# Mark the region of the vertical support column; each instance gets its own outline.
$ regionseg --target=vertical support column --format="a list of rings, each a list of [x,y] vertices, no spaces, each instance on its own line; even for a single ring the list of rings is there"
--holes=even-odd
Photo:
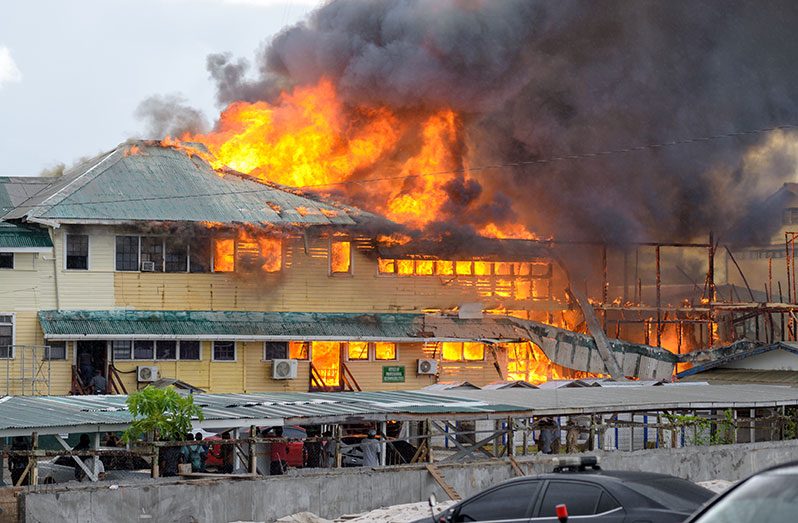
[[[523,448],[522,455],[526,456],[528,453],[528,444],[529,426],[529,422],[530,422],[529,418],[525,418],[523,424],[523,437],[522,435]]]
[[[342,428],[340,424],[335,426],[334,435],[336,442],[335,448],[334,465],[337,469],[341,467],[342,457],[341,449],[342,437]]]
[[[660,247],[658,244],[655,248],[656,266],[656,346],[661,346],[661,328],[660,330],[661,322],[661,270],[660,251]]]
[[[99,460],[100,436],[100,432],[95,432],[93,435],[92,447],[95,453],[92,459],[93,466],[92,471],[94,477],[99,479]]]
[[[514,440],[514,431],[515,427],[513,418],[509,417],[507,420],[507,426],[508,430],[506,439],[507,441],[507,456],[512,457],[516,455]]]
[[[427,463],[433,463],[432,442],[432,425],[430,419],[426,419],[424,424],[425,428],[425,432],[427,445]]]
[[[791,273],[790,250],[788,237],[788,233],[785,231],[785,256],[787,279],[787,289],[788,293],[787,300],[788,303],[792,303],[792,296]]]
[[[755,420],[756,414],[756,409],[750,409],[749,412],[750,419],[749,434],[749,442],[753,444],[756,440]]]
[[[605,243],[602,246],[602,305],[606,305],[608,298],[608,276],[607,253],[607,247]],[[607,322],[607,309],[602,309],[602,323],[603,329],[606,334]]]
[[[31,466],[29,474],[30,474],[28,485],[37,485],[39,476],[38,459],[35,452],[38,448],[38,433],[33,431],[31,441],[31,447],[33,454],[30,458]]]
[[[714,343],[714,324],[713,303],[715,299],[714,263],[715,251],[714,233],[710,231],[709,238],[708,267],[708,282],[709,316],[708,343],[710,348]]]
[[[386,441],[387,435],[386,436],[387,424],[384,420],[379,424],[380,440],[380,465],[384,467],[386,464],[386,457],[387,445]]]
[[[249,474],[257,474],[257,446],[254,441],[257,436],[257,429],[255,426],[251,426],[250,428],[248,444],[249,460]]]
[[[233,458],[234,456],[233,465],[233,472],[241,467],[241,463],[239,455],[237,451],[238,442],[233,445]],[[240,436],[240,428],[235,428],[232,432],[232,439],[237,441]]]

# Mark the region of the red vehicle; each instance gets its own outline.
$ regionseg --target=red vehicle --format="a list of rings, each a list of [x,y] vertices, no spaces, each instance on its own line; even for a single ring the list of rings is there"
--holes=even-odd
[[[289,440],[283,443],[271,443],[272,460],[280,459],[285,461],[289,467],[296,468],[301,468],[305,465],[304,454],[304,440],[307,436],[305,429],[298,426],[283,427],[283,432],[282,437]],[[211,467],[218,468],[222,466],[221,458],[216,456],[221,454],[221,445],[211,445],[206,460],[206,467]],[[205,441],[222,439],[218,434],[205,439]],[[270,434],[271,438],[275,435]]]

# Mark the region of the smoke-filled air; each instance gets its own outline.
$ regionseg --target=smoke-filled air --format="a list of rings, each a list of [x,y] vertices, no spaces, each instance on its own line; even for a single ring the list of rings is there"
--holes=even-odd
[[[727,230],[748,211],[740,202],[754,203],[796,175],[798,152],[793,124],[798,123],[797,1],[576,1],[488,0],[382,1],[340,0],[329,2],[267,42],[253,61],[224,54],[209,55],[207,64],[223,110],[212,132],[196,131],[200,116],[171,101],[149,102],[159,115],[147,110],[152,128],[177,133],[176,138],[205,144],[219,164],[274,182],[327,194],[426,233],[473,232],[496,237],[672,241]],[[167,111],[172,104],[181,115]]]

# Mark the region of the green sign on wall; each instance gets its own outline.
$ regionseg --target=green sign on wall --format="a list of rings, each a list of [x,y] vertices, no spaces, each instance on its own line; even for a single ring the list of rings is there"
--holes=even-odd
[[[405,382],[405,366],[395,365],[390,366],[382,366],[382,383],[401,383]]]

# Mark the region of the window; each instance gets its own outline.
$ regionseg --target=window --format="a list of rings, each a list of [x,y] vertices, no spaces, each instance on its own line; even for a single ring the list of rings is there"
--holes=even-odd
[[[114,360],[127,360],[132,359],[132,340],[112,340],[112,351]]]
[[[150,360],[154,359],[154,342],[151,340],[135,340],[133,343],[133,358],[139,360]]]
[[[188,259],[187,245],[181,242],[164,238],[165,248],[165,272],[171,273],[178,272],[186,272],[187,269]]]
[[[116,236],[116,271],[139,271],[139,236]]]
[[[291,341],[293,342],[289,342],[289,358],[293,359],[304,360],[309,360],[309,342],[295,342]]]
[[[556,504],[566,504],[570,516],[582,516],[595,514],[603,491],[600,487],[579,482],[551,481],[547,488],[541,504],[538,517],[556,517]]]
[[[348,241],[332,240],[330,244],[330,251],[329,255],[330,265],[330,274],[352,274],[352,257],[351,242]]]
[[[349,342],[347,345],[347,359],[350,361],[369,360],[369,342]]]
[[[186,340],[181,340],[179,343],[179,360],[201,360],[200,341]]]
[[[217,238],[213,240],[213,272],[233,272],[235,268],[235,240],[231,238]]]
[[[288,352],[288,342],[264,342],[264,360],[284,359],[287,358]]]
[[[231,341],[213,341],[213,361],[235,361],[236,357],[235,350],[235,342]]]
[[[396,344],[391,342],[377,342],[374,344],[375,350],[375,360],[395,360],[397,357]]]
[[[443,342],[442,347],[442,359],[445,361],[484,361],[484,344],[475,342]]]
[[[453,521],[457,522],[476,521],[483,521],[520,520],[527,519],[540,487],[540,481],[521,481],[494,489],[474,499],[463,504],[454,514]]]
[[[45,349],[44,360],[66,360],[66,341],[51,341]]]
[[[155,342],[156,344],[156,360],[173,360],[177,359],[177,341],[173,340],[159,340]]]
[[[794,224],[798,224],[798,208],[785,208],[783,214],[783,224],[788,225]]]
[[[14,269],[14,254],[10,253],[0,252],[0,269]]]
[[[141,237],[140,243],[142,270],[145,266],[145,262],[153,262],[147,265],[152,268],[154,272],[163,272],[164,253],[162,237]]]
[[[88,270],[88,262],[89,240],[88,235],[66,234],[66,269],[75,270]]]
[[[210,272],[210,242],[208,238],[192,238],[189,248],[189,271],[192,273],[206,273]]]
[[[0,315],[0,359],[9,359],[14,357],[13,351],[14,337],[14,319],[13,315]]]

